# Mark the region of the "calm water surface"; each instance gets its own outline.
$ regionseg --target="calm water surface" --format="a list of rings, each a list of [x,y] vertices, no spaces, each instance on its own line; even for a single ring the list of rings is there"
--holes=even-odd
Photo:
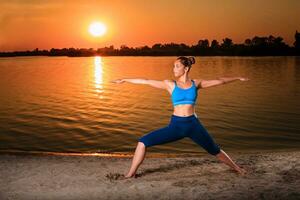
[[[144,78],[160,80],[167,79],[174,79],[172,71],[174,61],[177,57],[84,57],[80,58],[58,57],[17,57],[13,58],[0,58],[0,152],[61,152],[112,153],[116,152],[133,153],[139,137],[152,131],[168,125],[173,111],[170,94],[166,91],[146,85],[129,83],[115,84],[109,81],[119,78]],[[274,151],[300,149],[300,57],[196,57],[196,63],[190,72],[190,78],[213,79],[224,76],[243,76],[251,78],[248,82],[237,81],[223,85],[199,90],[196,111],[199,119],[223,150],[228,152],[245,151],[249,152],[260,151]],[[203,149],[188,138],[177,141],[148,148],[148,153],[173,153],[177,154],[206,153]]]

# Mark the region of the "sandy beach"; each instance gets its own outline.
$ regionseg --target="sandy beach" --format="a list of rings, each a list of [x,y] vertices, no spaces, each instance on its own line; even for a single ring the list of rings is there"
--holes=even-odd
[[[121,157],[117,156],[39,155],[0,154],[0,173],[0,199],[116,199],[300,199],[300,151],[287,151],[272,153],[230,153],[231,157],[242,167],[248,170],[248,174],[243,176],[238,174],[209,154],[205,155],[177,157],[155,157],[147,156],[137,172],[137,178],[121,180],[120,175],[126,173],[131,163],[131,155]]]

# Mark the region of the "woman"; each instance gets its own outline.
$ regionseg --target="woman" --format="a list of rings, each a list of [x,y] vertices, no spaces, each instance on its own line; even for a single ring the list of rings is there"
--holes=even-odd
[[[151,132],[143,136],[139,139],[131,165],[129,172],[123,177],[126,178],[136,177],[136,171],[144,159],[147,146],[148,147],[163,144],[181,139],[188,136],[191,139],[203,148],[210,154],[215,156],[220,160],[232,168],[238,173],[243,175],[247,172],[238,166],[214,141],[213,139],[200,122],[195,112],[195,104],[197,97],[197,93],[198,89],[207,88],[231,82],[237,80],[245,81],[250,79],[241,77],[221,78],[214,80],[192,79],[188,76],[192,65],[196,62],[194,57],[188,57],[180,56],[175,61],[173,71],[177,81],[169,80],[157,81],[159,80],[139,79],[118,79],[111,82],[118,83],[129,82],[139,84],[147,84],[154,87],[167,90],[171,96],[174,109],[169,125],[167,126]]]

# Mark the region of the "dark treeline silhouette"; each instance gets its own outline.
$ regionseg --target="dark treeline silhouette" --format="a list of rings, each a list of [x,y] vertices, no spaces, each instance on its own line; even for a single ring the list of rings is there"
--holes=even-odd
[[[256,36],[251,39],[246,39],[243,44],[234,44],[230,38],[224,38],[220,44],[217,40],[212,40],[211,43],[207,39],[199,40],[197,44],[189,46],[183,43],[178,44],[172,43],[161,44],[159,43],[155,44],[151,47],[145,46],[133,48],[122,44],[119,49],[115,49],[113,45],[95,50],[92,48],[87,49],[83,48],[76,49],[74,48],[68,48],[58,49],[52,48],[50,51],[46,50],[40,50],[37,48],[32,51],[0,52],[0,57],[21,56],[68,56],[72,57],[85,56],[158,56],[177,56],[182,55],[205,56],[277,56],[300,55],[300,34],[297,30],[295,34],[295,41],[292,47],[284,43],[283,38],[281,37],[275,37],[271,35],[267,37],[262,37]]]

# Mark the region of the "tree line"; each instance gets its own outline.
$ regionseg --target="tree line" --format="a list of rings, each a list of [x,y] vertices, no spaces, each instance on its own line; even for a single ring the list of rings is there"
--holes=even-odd
[[[59,49],[53,48],[49,50],[40,50],[37,48],[31,51],[0,52],[0,57],[21,56],[68,56],[72,57],[87,56],[177,56],[181,55],[202,56],[287,56],[291,55],[298,56],[300,55],[300,33],[296,30],[294,37],[295,41],[292,46],[287,45],[280,36],[276,37],[271,35],[267,36],[256,36],[251,39],[247,39],[241,44],[234,44],[231,38],[224,38],[220,44],[216,39],[209,42],[208,39],[199,40],[196,44],[190,46],[183,43],[178,44],[173,42],[164,44],[158,43],[155,44],[150,47],[146,45],[144,46],[133,48],[126,45],[121,45],[119,49],[115,49],[113,45],[107,47],[99,48],[95,50],[92,48],[65,48]]]

